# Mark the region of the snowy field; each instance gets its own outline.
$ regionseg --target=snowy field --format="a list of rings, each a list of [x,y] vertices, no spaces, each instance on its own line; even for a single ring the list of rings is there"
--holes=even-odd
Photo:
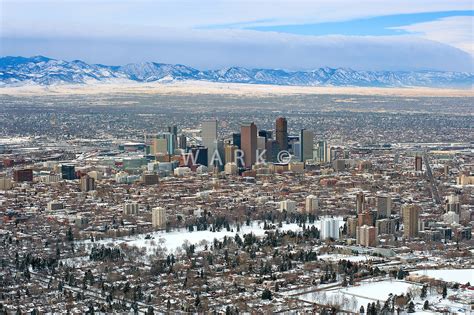
[[[345,260],[353,262],[360,262],[374,260],[372,261],[383,260],[383,258],[367,255],[354,255],[334,254],[326,254],[318,256],[318,259],[320,259],[328,261],[334,261]]]
[[[382,305],[387,299],[390,293],[398,295],[405,294],[408,292],[411,287],[422,287],[420,286],[403,281],[391,280],[383,280],[385,281],[371,282],[363,282],[359,285],[346,288],[341,288],[336,290],[332,290],[308,293],[300,296],[298,298],[305,301],[325,304],[340,305],[344,310],[353,311],[358,311],[362,305],[365,308],[368,303],[380,301]]]
[[[466,284],[464,283],[470,282],[474,286],[474,269],[440,269],[438,270],[421,270],[413,272],[414,274],[423,275],[431,277],[435,279],[451,282],[457,282],[461,284]]]
[[[135,246],[139,248],[145,249],[148,255],[153,254],[155,251],[160,250],[170,253],[182,248],[183,244],[201,246],[212,243],[214,239],[222,240],[225,236],[234,238],[237,233],[241,236],[251,233],[260,238],[267,231],[263,229],[264,223],[253,221],[250,226],[243,225],[238,233],[235,225],[232,232],[225,229],[214,232],[208,230],[204,231],[196,231],[190,232],[184,229],[168,232],[160,231],[120,238],[99,240],[94,243],[107,245],[112,244],[117,245],[126,244],[129,246]],[[281,231],[301,231],[302,227],[295,223],[283,223],[282,228],[277,229]],[[320,221],[315,221],[314,224],[306,224],[310,229],[313,225],[320,230]],[[339,226],[343,226],[344,222],[341,217]],[[91,246],[90,240],[84,242],[84,244]],[[147,234],[149,237],[147,240]]]

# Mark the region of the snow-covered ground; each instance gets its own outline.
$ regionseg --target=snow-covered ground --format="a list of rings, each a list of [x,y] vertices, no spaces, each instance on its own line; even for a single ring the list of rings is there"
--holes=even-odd
[[[406,294],[410,288],[415,287],[421,288],[421,286],[403,281],[393,280],[385,280],[381,281],[373,282],[370,281],[362,282],[358,285],[345,288],[340,288],[336,290],[332,290],[308,293],[300,296],[298,298],[305,301],[326,304],[335,304],[340,305],[342,309],[352,311],[358,311],[362,305],[366,307],[368,303],[380,301],[381,306],[386,301],[390,293],[397,295]]]
[[[241,237],[245,234],[253,233],[255,236],[260,237],[267,231],[263,229],[264,223],[254,221],[248,226],[244,224],[240,229],[240,232],[237,232],[237,228],[233,226],[231,231],[224,230],[213,232],[208,230],[204,231],[196,231],[190,232],[186,229],[182,229],[169,232],[159,231],[151,233],[113,239],[111,238],[97,241],[98,244],[112,244],[117,245],[126,244],[129,246],[135,246],[146,250],[147,254],[152,254],[157,250],[162,250],[170,253],[182,248],[183,244],[194,245],[198,246],[212,243],[214,239],[222,240],[225,236],[230,237],[234,237],[238,233]],[[301,231],[302,227],[295,223],[283,223],[282,227],[277,229],[281,231]],[[306,224],[310,229],[313,225],[320,230],[320,221],[315,221],[314,224]],[[340,217],[340,225],[343,226],[344,221]],[[83,244],[92,245],[89,240]]]
[[[383,258],[367,255],[354,255],[334,254],[326,254],[318,256],[319,259],[331,261],[347,260],[353,262],[358,262],[372,260],[374,261],[379,260],[383,260]]]
[[[413,272],[415,274],[428,276],[436,279],[445,281],[450,282],[457,282],[461,284],[465,284],[469,281],[474,286],[474,269],[441,269],[437,270],[433,269],[434,270],[421,270]]]

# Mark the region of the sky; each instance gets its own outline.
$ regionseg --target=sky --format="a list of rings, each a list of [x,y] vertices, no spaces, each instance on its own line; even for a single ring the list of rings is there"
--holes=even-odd
[[[433,70],[474,72],[474,6],[471,0],[232,0],[30,0],[0,0],[0,55],[26,56],[43,55],[53,58],[69,60],[79,59],[91,63],[114,65],[149,61],[187,65],[200,69],[216,69],[233,66],[295,70],[310,70],[322,67],[345,67],[357,70]]]

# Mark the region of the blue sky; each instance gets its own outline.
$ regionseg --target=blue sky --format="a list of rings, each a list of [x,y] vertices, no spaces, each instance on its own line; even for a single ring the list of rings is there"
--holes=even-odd
[[[213,69],[232,66],[283,68],[291,70],[312,69],[325,66],[372,70],[440,70],[473,71],[473,0],[400,0],[396,1],[368,0],[203,0],[81,0],[0,0],[0,55],[41,55],[69,60],[80,59],[93,63],[116,64],[149,61],[185,64],[203,69]]]

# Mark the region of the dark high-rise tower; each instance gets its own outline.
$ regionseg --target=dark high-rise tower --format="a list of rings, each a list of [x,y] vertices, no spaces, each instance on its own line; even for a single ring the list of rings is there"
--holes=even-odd
[[[256,125],[252,122],[253,123],[248,123],[242,124],[241,129],[241,150],[243,151],[244,167],[250,169],[256,161],[257,147],[257,129]]]
[[[282,117],[278,117],[276,121],[276,140],[279,146],[280,151],[281,150],[287,150],[288,148],[288,139],[287,122],[286,118]]]

